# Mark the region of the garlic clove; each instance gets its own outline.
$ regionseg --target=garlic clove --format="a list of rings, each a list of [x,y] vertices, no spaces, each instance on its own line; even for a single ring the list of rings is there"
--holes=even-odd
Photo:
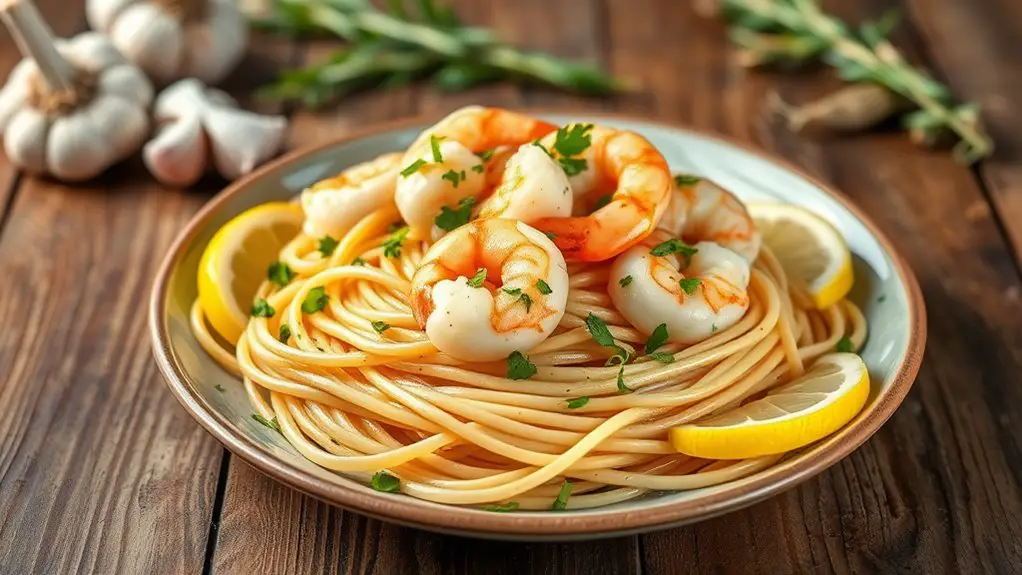
[[[90,27],[101,32],[108,33],[114,19],[127,7],[138,0],[88,0],[86,3],[86,17]]]
[[[105,94],[119,96],[143,108],[148,108],[153,98],[153,87],[140,69],[132,65],[117,65],[102,72],[99,77],[99,89]]]
[[[37,67],[32,59],[22,59],[10,73],[6,86],[0,89],[0,136],[8,123],[19,109],[25,105],[28,95],[28,80],[31,75],[37,73]]]
[[[155,137],[146,144],[143,150],[143,158],[146,166],[156,179],[167,185],[185,187],[194,184],[207,169],[208,144],[198,114],[190,114],[160,129]]]
[[[265,116],[245,111],[222,107],[210,107],[204,115],[204,124],[209,137],[214,163],[218,172],[227,179],[232,180],[251,171],[257,166],[274,155],[282,146],[287,124],[286,119],[281,116]]]
[[[207,83],[216,83],[235,68],[244,55],[247,39],[247,28],[244,17],[232,0],[210,0],[207,5],[206,21],[186,26],[184,30],[186,53],[183,75],[196,77]]]
[[[92,114],[82,107],[77,112],[55,119],[50,130],[46,149],[47,171],[62,180],[69,181],[87,180],[99,174],[115,160],[116,152],[111,142],[107,140],[101,130],[96,127]],[[95,100],[86,105],[89,109],[95,105]]]
[[[159,93],[153,107],[153,115],[158,120],[166,120],[175,118],[181,115],[199,113],[206,107],[205,87],[201,82],[193,78],[186,78],[173,83]]]
[[[97,32],[85,32],[68,41],[59,43],[60,54],[77,65],[89,71],[96,72],[116,65],[128,63],[126,59],[110,41],[107,37]]]
[[[148,3],[139,3],[127,7],[115,21],[110,31],[111,38],[114,44],[122,53],[139,66],[157,83],[161,83],[173,80],[180,70],[184,51],[184,40],[180,24],[168,13],[159,7]]]
[[[126,158],[139,149],[148,133],[148,117],[141,108],[116,95],[103,94],[93,99],[81,112],[89,117],[95,130],[109,146],[112,152],[110,163]]]
[[[48,136],[50,121],[45,115],[32,108],[22,108],[13,117],[7,126],[4,135],[4,149],[7,156],[13,164],[20,166],[30,171],[41,173],[46,171],[46,157]]]

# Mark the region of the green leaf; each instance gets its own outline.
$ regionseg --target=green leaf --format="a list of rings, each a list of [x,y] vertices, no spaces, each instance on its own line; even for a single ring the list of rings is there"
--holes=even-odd
[[[544,295],[548,295],[552,293],[552,289],[550,287],[548,283],[541,279],[536,281],[536,287],[540,294]]]
[[[484,163],[490,160],[495,152],[495,148],[491,148],[480,151],[477,155]]]
[[[287,286],[296,274],[285,264],[279,261],[275,261],[269,265],[267,274],[270,281],[282,287]]]
[[[626,385],[624,381],[623,374],[624,364],[622,364],[619,370],[617,377],[617,387],[618,393],[624,394],[631,393],[634,391]]]
[[[282,343],[287,344],[292,334],[289,324],[284,323],[280,325],[278,335],[278,340]]]
[[[360,257],[355,257],[352,261],[350,265],[355,266],[366,266],[367,264],[365,260]]]
[[[471,287],[478,288],[482,286],[485,281],[487,277],[487,270],[484,268],[479,268],[473,277],[468,279],[467,282]]]
[[[264,299],[258,299],[253,305],[251,309],[251,315],[255,317],[272,318],[275,314],[275,309]]]
[[[650,250],[650,254],[654,256],[661,257],[676,253],[680,253],[684,260],[684,267],[686,268],[690,265],[692,256],[698,253],[698,249],[689,246],[679,239],[675,238],[671,238],[659,244]]]
[[[669,364],[675,361],[675,357],[671,354],[663,352],[656,352],[649,354],[651,358],[661,363]]]
[[[443,163],[443,158],[440,148],[440,141],[444,138],[438,137],[434,134],[430,134],[430,144],[433,162],[436,163]]]
[[[688,295],[693,295],[700,285],[702,281],[698,278],[684,278],[679,281],[680,288]]]
[[[592,338],[601,345],[606,347],[615,348],[619,347],[616,343],[606,324],[603,320],[591,313],[586,317],[586,327]]]
[[[945,124],[944,119],[934,115],[926,109],[921,109],[902,116],[902,122],[905,127],[910,129],[925,130],[931,130],[940,128]]]
[[[633,280],[633,276],[629,275],[627,275],[619,280],[619,284],[622,288],[626,287],[631,284]]]
[[[587,396],[583,396],[576,398],[567,400],[567,405],[568,409],[577,409],[582,407],[586,405],[591,399]]]
[[[405,238],[408,234],[410,230],[406,225],[394,232],[391,237],[386,240],[382,245],[384,249],[384,256],[394,258],[399,257],[401,253],[401,247]]]
[[[688,187],[696,185],[702,181],[701,177],[689,174],[676,174],[674,177],[675,184],[679,187]]]
[[[519,288],[502,288],[502,291],[512,296],[516,296],[516,297],[521,295],[521,289]]]
[[[567,480],[565,480],[562,485],[560,490],[555,500],[552,504],[550,509],[554,511],[559,511],[565,509],[572,490],[572,484]]]
[[[426,160],[419,158],[404,168],[399,174],[403,177],[408,177],[417,172],[423,166],[427,164]]]
[[[524,304],[526,308],[526,312],[529,312],[531,310],[532,300],[528,294],[523,292],[520,297],[520,301]]]
[[[612,199],[612,195],[606,195],[599,198],[595,203],[590,213],[596,212],[598,210],[604,207],[610,203]]]
[[[844,336],[838,340],[835,348],[837,352],[845,353],[854,352],[854,347],[853,343],[848,336]]]
[[[441,175],[441,178],[445,180],[450,181],[453,187],[457,188],[460,182],[465,178],[464,171],[460,172],[460,173],[452,169],[451,169]]]
[[[651,354],[668,341],[669,337],[667,327],[665,323],[660,323],[653,331],[645,344],[645,354]]]
[[[325,288],[321,286],[312,289],[307,293],[301,305],[301,311],[306,314],[316,313],[324,309],[329,298],[325,293]]]
[[[475,198],[471,197],[467,197],[460,200],[457,207],[453,209],[446,206],[441,207],[441,213],[435,218],[434,222],[438,228],[447,231],[452,231],[457,228],[470,222],[472,209],[476,202]]]
[[[580,174],[588,168],[587,160],[580,158],[570,158],[560,157],[557,161],[560,165],[567,176],[571,177]]]
[[[519,508],[519,504],[514,501],[510,501],[503,503],[483,506],[484,511],[497,512],[508,512],[516,510]]]
[[[330,257],[334,252],[339,244],[338,240],[328,235],[326,235],[318,240],[318,249],[324,257]]]
[[[259,414],[252,414],[251,418],[264,426],[282,434],[282,431],[276,417],[274,417],[268,420]]]
[[[395,493],[400,492],[400,480],[396,477],[384,471],[379,471],[372,476],[371,483],[372,489],[383,492]]]
[[[507,379],[518,380],[528,379],[537,373],[537,367],[528,360],[527,356],[518,351],[513,351],[508,358]]]
[[[381,334],[392,327],[388,323],[381,321],[372,321],[372,326],[375,331],[379,334]]]

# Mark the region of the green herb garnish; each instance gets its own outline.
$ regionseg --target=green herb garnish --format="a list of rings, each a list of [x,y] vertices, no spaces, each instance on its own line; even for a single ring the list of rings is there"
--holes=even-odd
[[[355,257],[352,261],[350,265],[355,266],[363,266],[368,265],[366,261],[360,257]]]
[[[674,176],[675,184],[679,187],[686,187],[695,185],[702,181],[700,177],[688,174],[678,174]]]
[[[619,280],[619,284],[622,288],[626,287],[632,283],[633,279],[632,275],[627,275]]]
[[[251,418],[264,426],[282,434],[282,431],[276,417],[274,417],[268,420],[259,414],[252,414]]]
[[[372,324],[373,329],[379,334],[381,334],[386,330],[390,329],[391,326],[385,322],[381,321],[373,321]]]
[[[404,240],[410,230],[406,225],[394,232],[382,245],[384,249],[384,256],[394,258],[399,257],[401,253],[401,248]]]
[[[487,277],[487,270],[484,268],[479,268],[473,277],[468,279],[467,282],[471,287],[478,288],[482,286],[485,281]]]
[[[548,283],[541,279],[538,279],[536,285],[536,287],[540,294],[544,295],[548,295],[552,293],[552,289],[550,287]]]
[[[853,343],[848,336],[842,336],[836,344],[836,351],[844,353],[853,352],[854,347]]]
[[[624,381],[623,374],[624,364],[622,363],[617,376],[617,387],[618,393],[624,394],[631,393],[634,391],[626,385]]]
[[[674,362],[675,360],[674,356],[671,354],[663,352],[655,352],[648,355],[652,358],[657,361],[665,364]]]
[[[508,358],[507,377],[514,380],[519,380],[528,379],[537,373],[537,367],[532,363],[528,359],[525,355],[518,351],[513,351]]]
[[[699,252],[697,249],[689,246],[680,240],[675,238],[671,238],[659,244],[650,250],[651,255],[660,257],[670,255],[676,253],[680,253],[686,262],[684,267],[688,267],[692,256]]]
[[[591,144],[591,133],[594,124],[574,124],[569,126],[558,128],[553,146],[559,157],[557,161],[568,176],[574,176],[587,169],[588,165],[584,158],[572,158],[583,153]]]
[[[502,291],[512,296],[520,296],[521,294],[521,289],[519,288],[502,288]]]
[[[324,257],[328,257],[332,255],[339,243],[338,240],[328,235],[327,235],[319,239],[318,244],[318,249]]]
[[[275,309],[264,299],[258,299],[253,305],[251,309],[251,316],[257,317],[272,318],[275,314]]]
[[[543,232],[546,237],[552,241],[555,240],[557,236],[556,233],[547,231],[548,232]]]
[[[586,317],[586,327],[593,339],[602,346],[612,349],[615,352],[607,360],[606,365],[611,365],[619,362],[622,366],[628,361],[629,355],[627,351],[616,343],[604,321],[591,313]]]
[[[476,202],[475,198],[471,197],[466,197],[459,201],[458,206],[453,209],[444,205],[441,209],[441,213],[436,217],[434,221],[437,227],[445,231],[452,231],[457,228],[470,222],[472,209]]]
[[[653,331],[645,344],[645,354],[651,354],[668,341],[669,337],[667,327],[665,323],[660,323]]]
[[[565,480],[562,485],[560,490],[555,500],[552,504],[550,509],[554,511],[559,511],[565,509],[572,490],[572,484],[567,480]]]
[[[471,171],[481,174],[485,172],[485,169],[484,164],[478,164],[471,167]]]
[[[587,396],[583,396],[576,398],[567,400],[567,405],[568,409],[575,409],[580,408],[586,405],[591,399]]]
[[[459,172],[452,169],[444,173],[441,177],[442,179],[450,181],[453,187],[457,188],[460,182],[464,181],[467,177],[467,173],[463,170]]]
[[[691,295],[695,292],[701,283],[701,280],[698,278],[684,278],[679,281],[680,288],[687,294]]]
[[[440,141],[444,138],[440,137],[439,138],[434,134],[430,134],[430,145],[432,154],[433,162],[436,163],[441,163],[443,159],[440,148]]]
[[[592,208],[590,213],[597,211],[610,203],[612,199],[612,195],[606,195],[599,198],[595,203]]]
[[[396,477],[384,471],[379,471],[372,476],[371,483],[372,489],[383,492],[394,493],[400,492],[400,480]]]
[[[528,294],[523,292],[520,297],[520,300],[525,306],[527,313],[531,310],[532,300]]]
[[[214,387],[215,390],[221,393],[224,393],[226,390],[222,385],[218,384],[217,383]]]
[[[301,311],[306,314],[310,314],[318,312],[324,309],[329,298],[325,293],[325,288],[321,286],[311,289],[306,295],[301,305]]]
[[[401,170],[400,175],[406,178],[419,171],[420,168],[427,164],[426,160],[419,158]]]
[[[508,512],[516,510],[519,508],[519,504],[513,500],[508,502],[499,504],[487,505],[482,508],[486,511],[495,512]]]
[[[282,343],[286,344],[290,338],[292,334],[289,324],[284,323],[280,325],[278,335],[278,340]]]
[[[282,287],[287,286],[296,274],[285,264],[279,261],[275,261],[269,265],[267,273],[268,279],[272,282]]]
[[[482,151],[476,154],[484,163],[489,160],[493,157],[495,150],[494,148],[490,148]]]

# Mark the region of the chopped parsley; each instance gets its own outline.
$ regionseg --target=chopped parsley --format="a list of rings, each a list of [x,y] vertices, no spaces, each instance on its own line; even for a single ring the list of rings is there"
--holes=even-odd
[[[471,171],[481,174],[485,172],[485,169],[484,164],[480,163],[471,167]]]
[[[554,157],[550,150],[545,147],[541,142],[539,138],[530,143],[539,148],[546,153],[549,157],[553,159]]]
[[[443,157],[441,153],[440,146],[440,141],[444,138],[438,137],[434,134],[431,134],[430,139],[430,144],[433,161],[435,163],[439,163],[443,162]]]
[[[624,394],[631,393],[634,391],[626,385],[624,381],[623,374],[624,364],[622,363],[617,376],[617,387],[618,393]]]
[[[552,504],[550,509],[554,511],[559,511],[565,509],[572,490],[572,484],[567,480],[565,480],[562,485],[560,490],[555,500]]]
[[[702,181],[702,178],[694,175],[688,174],[678,174],[674,176],[675,184],[680,187],[686,187],[695,185]]]
[[[459,172],[452,169],[444,173],[441,177],[442,179],[450,181],[453,187],[457,188],[459,184],[467,178],[467,173],[463,170]]]
[[[319,239],[318,245],[318,249],[324,257],[328,257],[332,255],[339,243],[338,240],[328,235],[327,235]]]
[[[570,399],[566,401],[568,409],[575,409],[580,408],[586,405],[591,399],[587,396],[582,396],[574,399]]]
[[[877,298],[877,302],[879,303],[883,303],[886,299],[886,295],[881,295]]]
[[[279,261],[275,261],[269,265],[267,273],[268,279],[272,282],[282,287],[287,286],[296,274],[284,263]]]
[[[414,174],[419,171],[419,169],[427,163],[425,159],[419,158],[404,168],[400,173],[401,176],[406,178]]]
[[[838,341],[836,345],[836,351],[844,353],[853,352],[854,348],[853,343],[848,336],[842,336]]]
[[[214,387],[215,390],[221,393],[225,393],[226,389],[221,385],[220,384],[216,384]]]
[[[525,355],[518,351],[513,351],[508,358],[507,377],[514,380],[528,379],[537,373],[537,367],[532,363],[528,359]]]
[[[684,268],[690,265],[692,256],[699,252],[697,249],[689,246],[680,240],[675,238],[671,238],[659,244],[650,250],[650,254],[657,257],[670,255],[679,252],[684,259]]]
[[[312,289],[308,292],[301,305],[301,311],[306,314],[310,314],[318,312],[324,309],[329,298],[325,293],[325,288],[321,286]]]
[[[396,477],[384,471],[379,471],[372,476],[371,483],[372,489],[383,492],[396,493],[400,491],[400,480]]]
[[[350,265],[355,266],[363,266],[367,265],[366,261],[360,257],[355,257],[352,261]]]
[[[711,333],[717,332],[718,328],[715,323],[711,325]]]
[[[253,305],[251,309],[251,316],[257,317],[272,318],[275,314],[275,309],[264,299],[258,299]]]
[[[282,433],[282,431],[276,417],[274,417],[268,420],[261,415],[255,413],[251,415],[252,419],[268,428],[269,428],[279,433]]]
[[[410,231],[408,227],[407,226],[399,228],[381,245],[384,249],[384,256],[394,258],[399,257],[401,253],[401,248],[404,240]]]
[[[278,334],[278,338],[280,342],[286,344],[290,338],[292,334],[289,324],[284,323],[280,325]]]
[[[550,287],[548,283],[541,279],[538,279],[536,285],[536,287],[540,294],[544,295],[548,295],[552,293],[552,289]]]
[[[627,286],[631,284],[633,280],[633,276],[629,275],[627,275],[619,280],[619,284],[622,288]]]
[[[476,154],[484,163],[489,160],[493,157],[495,150],[494,148],[490,148],[482,151]]]
[[[391,326],[385,322],[381,321],[373,321],[372,326],[375,331],[380,334],[389,329]]]
[[[701,280],[698,278],[684,278],[679,281],[680,288],[687,294],[691,295],[695,292],[701,283]]]
[[[664,352],[656,352],[649,354],[651,358],[657,361],[665,364],[674,362],[675,360],[674,355]]]
[[[467,280],[468,284],[472,287],[478,288],[482,286],[487,277],[487,270],[484,268],[479,268],[473,277]]]
[[[503,503],[483,506],[484,511],[497,512],[508,512],[516,510],[519,508],[519,504],[514,501],[510,501]]]
[[[594,124],[574,124],[569,127],[565,126],[558,129],[555,138],[553,149],[560,156],[557,160],[566,174],[570,176],[577,175],[588,168],[587,161],[583,158],[573,158],[584,152],[591,144],[591,133]]]
[[[610,203],[612,199],[612,195],[606,195],[599,198],[595,203],[592,208],[591,213],[596,211],[604,207]]]
[[[441,213],[435,218],[434,222],[437,227],[445,231],[452,231],[457,228],[470,222],[472,209],[476,202],[475,198],[471,197],[467,197],[460,200],[456,208],[451,208],[444,205],[441,209]]]
[[[615,363],[619,363],[623,366],[628,360],[629,353],[623,348],[617,345],[611,333],[603,320],[591,313],[586,317],[586,328],[594,340],[602,346],[610,348],[614,350],[614,354],[607,360],[606,365],[611,365]],[[619,374],[619,381],[621,378],[621,374]]]
[[[510,295],[515,296],[520,296],[521,292],[521,288],[502,288],[502,291]]]
[[[660,323],[653,331],[647,340],[645,347],[646,354],[651,354],[668,341],[669,337],[667,327],[665,323]]]
[[[557,236],[554,232],[548,232],[543,232],[546,237],[551,240],[555,240]]]
[[[520,301],[522,301],[525,306],[527,313],[531,310],[532,301],[531,297],[526,293],[522,293],[520,297]]]
[[[398,220],[398,221],[390,223],[387,228],[387,233],[393,233],[401,229],[404,223],[402,220]]]

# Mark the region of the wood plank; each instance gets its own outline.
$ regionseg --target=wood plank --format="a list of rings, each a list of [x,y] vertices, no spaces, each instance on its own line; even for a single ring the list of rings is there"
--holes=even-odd
[[[778,152],[835,185],[856,201],[895,242],[917,273],[931,311],[928,355],[915,387],[903,406],[873,439],[835,467],[798,488],[739,513],[679,529],[640,537],[645,573],[786,572],[1011,572],[1022,555],[1019,524],[1022,422],[1008,407],[1022,401],[1016,375],[1022,367],[1022,305],[1011,255],[993,221],[987,216],[988,206],[971,173],[942,154],[916,150],[899,134],[862,135],[842,140],[818,141],[790,134],[763,113],[763,96],[770,87],[795,100],[833,87],[818,75],[772,76],[746,72],[729,65],[725,51],[726,35],[720,23],[698,19],[689,9],[672,13],[667,0],[608,0],[613,71],[639,73],[646,89],[657,95],[651,111],[648,103],[623,101],[622,109],[719,131]],[[842,15],[877,14],[884,2],[855,3],[841,2]]]
[[[513,573],[528,572],[561,573],[629,573],[638,571],[637,537],[629,537],[601,542],[553,545],[524,545],[470,540],[433,534],[369,519],[328,505],[276,483],[234,457],[229,473],[212,571],[219,573],[252,572],[297,573],[328,571],[398,573],[415,572]],[[526,104],[522,91],[509,85],[492,85],[457,94],[444,94],[429,86],[417,86],[396,91],[357,95],[346,99],[334,109],[316,113],[297,111],[293,120],[294,145],[308,145],[353,128],[417,113],[437,115],[473,103],[514,107]],[[468,22],[494,26],[511,40],[536,38],[535,33],[524,31],[541,13],[555,19],[554,25],[567,27],[581,15],[581,33],[590,35],[590,54],[570,54],[594,57],[599,51],[596,38],[595,8],[584,1],[572,1],[572,10],[545,12],[541,2],[529,2],[513,7],[465,0],[456,3],[459,14]],[[549,96],[539,90],[528,104],[564,101],[562,96]],[[324,47],[313,47],[313,57],[323,57]],[[576,38],[569,50],[577,50],[585,42]]]
[[[976,0],[966,3],[943,0],[906,0],[910,18],[925,41],[926,48],[936,70],[948,79],[951,89],[963,99],[979,102],[982,106],[984,123],[994,139],[997,147],[993,156],[980,164],[978,169],[991,198],[999,222],[1011,240],[1017,265],[1022,266],[1022,118],[1017,105],[1022,73],[1017,64],[1022,56],[1022,51],[1018,39],[1022,33],[1022,6],[1009,0]],[[988,217],[987,213],[979,213],[979,217]]]

